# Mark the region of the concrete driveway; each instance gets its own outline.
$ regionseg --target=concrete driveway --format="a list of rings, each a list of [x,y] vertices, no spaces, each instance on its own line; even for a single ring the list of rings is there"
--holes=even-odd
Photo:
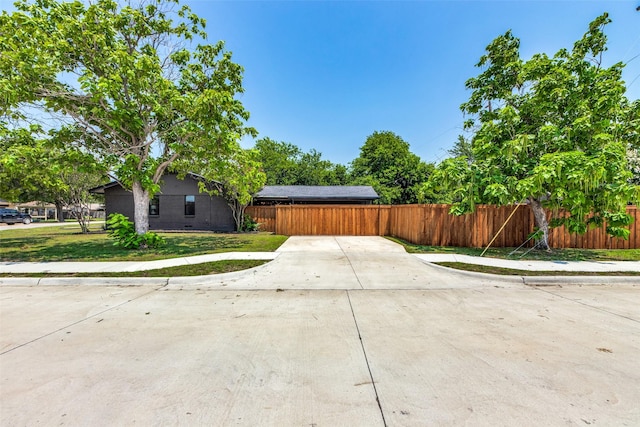
[[[172,278],[167,282],[170,289],[217,288],[251,290],[256,289],[337,289],[352,290],[375,289],[425,289],[472,288],[484,286],[523,286],[522,278],[504,277],[495,276],[489,279],[477,275],[444,268],[424,262],[418,258],[407,254],[402,246],[382,237],[318,236],[295,236],[290,238],[276,251],[280,254],[275,260],[252,271],[226,275],[201,277]]]
[[[76,425],[409,426],[438,425],[640,425],[640,285],[531,288],[515,282],[482,280],[424,264],[382,238],[327,238],[292,238],[280,249],[282,255],[262,268],[208,280],[177,283],[130,282],[132,286],[47,285],[43,286],[0,286],[0,425]]]

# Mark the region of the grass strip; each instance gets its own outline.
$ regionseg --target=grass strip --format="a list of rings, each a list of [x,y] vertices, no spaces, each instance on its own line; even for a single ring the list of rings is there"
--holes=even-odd
[[[521,248],[518,252],[511,255],[515,248],[495,248],[491,247],[486,253],[484,257],[514,260],[568,261],[640,261],[640,249],[552,249],[551,251],[533,250],[525,254],[531,248]],[[484,249],[480,248],[448,247],[416,245],[398,238],[386,237],[390,240],[402,245],[408,253],[427,254],[441,253],[448,254],[458,254],[474,256],[480,256]]]
[[[500,275],[529,276],[640,276],[640,272],[585,272],[563,271],[538,271],[511,269],[507,268],[481,265],[456,262],[436,262],[435,264],[447,267],[466,271]]]
[[[191,276],[212,275],[244,270],[262,265],[269,261],[265,260],[225,260],[196,264],[191,264],[143,271],[131,272],[111,272],[89,273],[10,273],[0,274],[0,277],[13,277],[17,278],[24,277],[99,277],[109,278],[120,277],[124,278],[137,277],[182,277]]]

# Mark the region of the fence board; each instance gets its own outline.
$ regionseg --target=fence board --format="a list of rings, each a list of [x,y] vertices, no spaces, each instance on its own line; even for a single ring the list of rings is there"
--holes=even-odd
[[[264,231],[275,232],[276,213],[275,206],[250,206],[246,208],[245,213],[253,218],[259,225],[259,230]]]
[[[449,214],[450,205],[395,205],[391,206],[369,205],[281,205],[277,206],[249,206],[246,212],[258,222],[261,230],[287,235],[391,235],[416,244],[439,246],[484,247],[488,245],[511,214],[515,206],[502,206],[478,205],[474,213],[457,217]],[[559,248],[569,247],[591,249],[599,248],[606,249],[640,248],[640,213],[636,206],[629,206],[627,211],[634,219],[628,240],[607,237],[605,227],[590,230],[584,235],[569,234],[563,226],[550,230],[550,243],[552,247]],[[527,205],[520,205],[492,245],[496,247],[516,247],[524,243],[534,228],[533,214]]]

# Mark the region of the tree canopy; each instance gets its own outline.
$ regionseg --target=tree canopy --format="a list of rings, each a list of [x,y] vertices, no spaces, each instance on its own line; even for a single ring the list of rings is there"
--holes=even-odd
[[[361,148],[359,157],[352,162],[351,168],[351,180],[352,184],[371,185],[380,196],[379,202],[383,204],[399,204],[414,203],[418,201],[420,187],[427,179],[433,168],[433,165],[422,162],[419,157],[410,151],[409,146],[401,137],[390,131],[377,131],[368,137]]]
[[[590,225],[598,226],[606,222],[608,233],[626,238],[631,219],[626,213],[627,202],[638,198],[638,188],[630,183],[631,175],[627,162],[627,150],[630,139],[637,139],[638,127],[630,124],[630,117],[637,117],[638,103],[631,104],[624,96],[625,86],[621,78],[622,62],[605,68],[602,58],[606,48],[606,37],[602,29],[611,21],[605,13],[593,21],[585,35],[575,43],[572,50],[562,49],[551,58],[542,52],[525,61],[520,57],[519,40],[509,31],[498,37],[488,45],[477,66],[483,69],[482,73],[466,82],[466,87],[471,90],[470,100],[460,107],[470,117],[464,126],[473,132],[471,143],[472,162],[466,158],[448,159],[439,166],[429,187],[448,187],[453,190],[454,212],[460,213],[472,211],[476,202],[495,203],[501,205],[528,201],[534,212],[537,226],[542,233],[541,246],[548,249],[548,223],[543,207],[549,208],[553,215],[551,226],[565,225],[570,232],[584,233]]]
[[[313,149],[306,153],[294,144],[275,141],[269,138],[262,138],[256,142],[257,159],[261,162],[263,170],[266,173],[266,185],[342,185],[347,183],[347,167],[322,159],[321,153]]]
[[[201,174],[204,180],[199,183],[200,190],[212,195],[216,195],[225,199],[232,212],[236,226],[236,231],[244,231],[245,209],[251,202],[254,194],[261,190],[266,181],[266,175],[262,170],[260,162],[257,160],[258,154],[255,149],[247,150],[242,149],[238,146],[229,156],[219,159],[215,162],[209,162],[205,159],[195,167]]]
[[[65,206],[78,220],[84,233],[89,230],[86,215],[92,197],[88,190],[104,183],[107,178],[107,170],[93,156],[78,148],[75,142],[79,135],[72,129],[67,128],[57,130],[50,135],[43,135],[38,126],[34,126],[27,129],[0,129],[0,196],[12,201],[26,202],[35,200],[55,204],[59,220],[63,220],[62,210]]]
[[[142,235],[148,228],[148,204],[164,172],[177,160],[224,157],[237,150],[237,139],[254,130],[244,126],[249,114],[235,96],[242,92],[242,68],[233,62],[223,43],[193,45],[196,39],[206,39],[205,22],[184,6],[179,7],[177,0],[152,0],[122,5],[112,0],[97,0],[91,3],[36,0],[32,3],[17,1],[15,13],[3,12],[0,16],[0,43],[3,47],[0,69],[0,89],[3,94],[0,104],[2,129],[15,132],[17,122],[22,125],[32,111],[37,116],[48,115],[67,125],[71,124],[84,135],[78,141],[84,149],[112,166],[122,184],[133,192],[136,231]]]

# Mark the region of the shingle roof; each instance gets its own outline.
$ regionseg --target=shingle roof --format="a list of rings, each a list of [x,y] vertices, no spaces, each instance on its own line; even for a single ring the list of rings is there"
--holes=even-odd
[[[112,181],[108,183],[100,186],[89,189],[89,193],[96,194],[104,194],[105,190],[106,189],[122,185],[117,181]]]
[[[105,189],[111,188],[117,186],[121,186],[120,182],[119,182],[115,180],[106,184],[96,187],[92,188],[88,190],[90,193],[99,194],[104,194]],[[188,176],[196,180],[204,180],[204,178],[200,175],[193,173],[190,172],[185,175]],[[172,173],[167,173],[168,176]]]
[[[380,197],[371,186],[309,186],[294,185],[290,186],[266,186],[254,196],[256,200],[265,199],[300,200],[375,200]]]

